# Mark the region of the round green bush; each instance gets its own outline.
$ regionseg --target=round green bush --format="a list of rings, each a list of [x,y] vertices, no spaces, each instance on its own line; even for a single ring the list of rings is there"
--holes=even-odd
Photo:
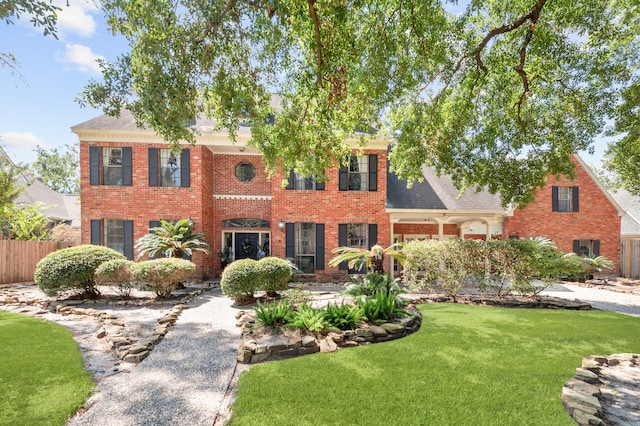
[[[229,264],[223,271],[220,282],[223,293],[228,296],[239,302],[244,302],[253,300],[254,293],[260,282],[261,276],[258,266],[258,262],[252,259],[240,259]]]
[[[112,249],[103,246],[93,245],[82,245],[58,250],[49,254],[38,262],[34,274],[34,279],[39,288],[49,295],[55,295],[62,291],[69,290],[79,290],[94,296],[99,294],[95,280],[95,271],[104,262],[116,259],[126,259],[124,255]]]
[[[131,271],[135,280],[139,282],[145,287],[154,292],[160,298],[168,297],[177,286],[179,282],[186,279],[195,272],[195,264],[187,260],[176,258],[160,258],[136,263],[131,267]]]
[[[124,259],[115,259],[103,263],[97,268],[95,273],[97,282],[101,284],[107,284],[114,288],[121,296],[129,297],[134,286],[131,269],[135,262]]]
[[[289,263],[285,260],[275,257],[266,257],[258,261],[257,265],[261,276],[261,282],[260,289],[265,291],[272,297],[276,291],[286,290],[288,287],[288,283],[292,275],[292,269]]]

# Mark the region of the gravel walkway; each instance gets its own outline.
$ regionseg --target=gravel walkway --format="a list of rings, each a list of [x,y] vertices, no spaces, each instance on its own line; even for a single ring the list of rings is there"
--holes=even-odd
[[[541,294],[571,300],[577,299],[589,302],[594,308],[604,310],[617,312],[633,316],[640,317],[640,296],[638,295],[585,287],[567,284],[555,284]]]
[[[117,426],[152,425],[156,426],[171,425],[213,425],[225,399],[225,395],[234,376],[240,329],[235,324],[236,309],[229,298],[222,296],[219,289],[214,289],[193,300],[180,316],[173,328],[144,361],[127,373],[122,373],[106,378],[101,382],[98,390],[87,402],[88,410],[70,420],[67,426],[90,425]]]

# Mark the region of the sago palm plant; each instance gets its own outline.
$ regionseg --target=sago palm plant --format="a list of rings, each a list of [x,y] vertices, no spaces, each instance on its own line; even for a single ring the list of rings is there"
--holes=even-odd
[[[402,251],[402,243],[397,243],[385,249],[379,245],[375,245],[369,250],[361,248],[349,247],[337,247],[331,251],[337,255],[329,261],[329,266],[337,266],[343,262],[347,262],[349,268],[359,270],[366,266],[368,272],[384,274],[384,258],[386,254],[404,264],[405,257]]]
[[[193,252],[202,252],[209,255],[209,245],[205,240],[206,234],[202,232],[193,233],[194,225],[191,219],[183,219],[176,221],[160,220],[160,227],[155,227],[150,229],[150,233],[140,238],[136,242],[135,247],[138,253],[137,259],[147,254],[151,257],[165,257],[182,258],[186,255],[191,256]]]

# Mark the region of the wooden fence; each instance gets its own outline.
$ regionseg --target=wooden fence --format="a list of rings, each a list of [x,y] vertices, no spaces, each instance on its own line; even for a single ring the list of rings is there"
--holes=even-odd
[[[26,241],[6,240],[0,239],[0,284],[27,282],[33,281],[33,273],[38,262],[48,254],[68,244],[49,241],[40,242],[32,241]]]
[[[621,262],[621,276],[628,278],[635,279],[640,278],[640,239],[622,239]]]

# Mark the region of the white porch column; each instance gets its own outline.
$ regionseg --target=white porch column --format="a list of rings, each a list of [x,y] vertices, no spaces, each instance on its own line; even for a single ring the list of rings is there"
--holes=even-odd
[[[486,241],[490,241],[491,239],[491,223],[488,222],[490,221],[485,221],[486,229]]]
[[[444,233],[443,228],[444,228],[444,224],[442,221],[438,221],[438,239],[439,241],[443,241],[444,237]]]

